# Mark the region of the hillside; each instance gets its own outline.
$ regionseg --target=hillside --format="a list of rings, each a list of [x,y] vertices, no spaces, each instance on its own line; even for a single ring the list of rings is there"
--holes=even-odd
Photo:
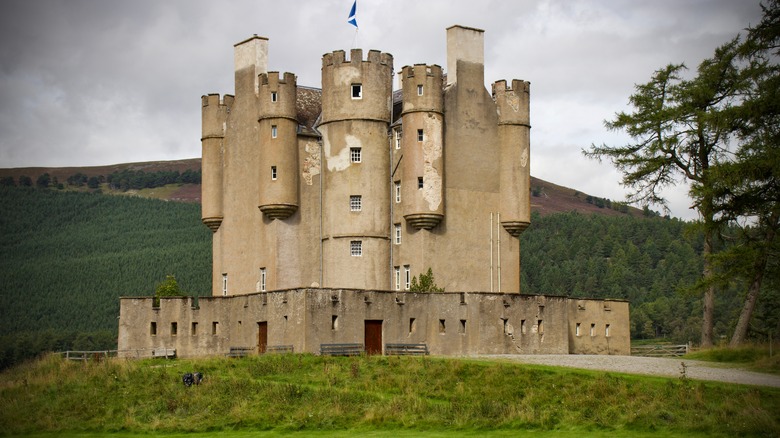
[[[614,200],[609,200],[586,194],[573,189],[557,185],[531,176],[531,209],[542,216],[562,212],[575,211],[586,214],[594,213],[612,216],[621,216],[628,215],[641,218],[643,210],[621,204]],[[201,166],[201,158],[182,160],[118,164],[106,166],[51,168],[37,167],[0,169],[0,178],[12,178],[18,182],[20,177],[25,176],[30,177],[34,184],[40,175],[47,173],[61,183],[65,182],[73,175],[82,174],[88,177],[108,176],[113,173],[120,173],[125,171],[153,173],[158,172],[183,172],[187,170],[199,170]],[[131,190],[127,192],[115,191],[119,193],[129,193],[144,197],[150,197],[189,202],[200,202],[200,186],[195,184],[185,184],[166,190]],[[104,183],[100,188],[105,192],[111,192]]]

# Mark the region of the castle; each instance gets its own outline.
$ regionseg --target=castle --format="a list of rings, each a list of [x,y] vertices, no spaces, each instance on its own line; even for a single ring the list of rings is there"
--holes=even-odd
[[[362,342],[368,351],[382,353],[384,343],[426,343],[435,354],[458,354],[535,352],[628,354],[628,304],[621,301],[576,300],[560,297],[520,295],[520,234],[530,225],[530,149],[529,82],[518,80],[493,82],[491,94],[484,87],[484,31],[461,26],[447,28],[447,72],[437,65],[404,66],[398,74],[399,91],[393,91],[393,56],[376,51],[336,51],[322,56],[322,89],[297,86],[295,74],[267,71],[268,39],[256,36],[235,45],[235,95],[210,94],[202,97],[202,220],[213,232],[212,298],[166,299],[154,310],[145,298],[122,298],[120,321],[120,350],[170,345],[183,355],[223,353],[230,346],[251,346],[263,351],[274,345],[291,345],[295,351],[317,351],[321,343]],[[414,277],[431,269],[445,293],[408,293]],[[177,329],[180,321],[187,324],[187,337]],[[211,327],[198,329],[202,321],[208,321]]]

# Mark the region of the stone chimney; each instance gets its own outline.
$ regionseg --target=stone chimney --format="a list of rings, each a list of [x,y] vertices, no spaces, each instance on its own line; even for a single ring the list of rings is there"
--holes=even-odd
[[[481,70],[484,72],[484,30],[457,25],[447,28],[447,84],[457,83],[458,74],[458,62],[464,62],[481,66]]]

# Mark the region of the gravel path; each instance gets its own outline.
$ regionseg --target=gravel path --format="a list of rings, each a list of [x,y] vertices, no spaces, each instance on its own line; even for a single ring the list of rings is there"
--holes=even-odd
[[[683,358],[657,358],[633,356],[577,355],[490,355],[485,357],[498,358],[525,363],[558,366],[636,374],[654,375],[680,378],[683,367],[681,363],[685,363],[685,373],[688,378],[694,379],[763,386],[780,387],[780,376],[771,374],[759,373],[737,368],[719,367],[708,362],[682,359]]]

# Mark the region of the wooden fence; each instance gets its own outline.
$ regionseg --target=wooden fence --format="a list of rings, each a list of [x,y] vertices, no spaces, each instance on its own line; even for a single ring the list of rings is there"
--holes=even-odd
[[[685,355],[691,351],[691,347],[689,344],[677,345],[658,344],[654,345],[631,346],[631,355],[634,356],[659,357],[676,357]]]

